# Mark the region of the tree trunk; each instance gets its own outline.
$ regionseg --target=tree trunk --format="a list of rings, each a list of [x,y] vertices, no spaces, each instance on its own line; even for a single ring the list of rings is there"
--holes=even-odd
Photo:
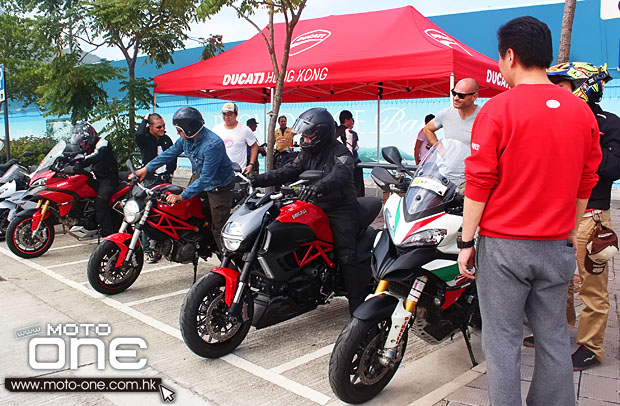
[[[572,28],[576,5],[576,0],[565,0],[564,12],[563,16],[561,32],[560,43],[557,61],[559,63],[564,63],[569,61],[570,54],[571,40]]]
[[[129,98],[129,133],[133,135],[136,131],[136,120],[135,118],[136,112],[135,103],[136,105],[135,91],[134,87],[130,84]],[[128,77],[129,83],[133,84],[135,77],[135,60],[133,63],[128,65]]]

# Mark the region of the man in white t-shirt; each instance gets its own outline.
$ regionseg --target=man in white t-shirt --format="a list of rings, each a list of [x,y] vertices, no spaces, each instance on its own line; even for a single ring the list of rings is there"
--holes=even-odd
[[[424,127],[424,133],[430,145],[434,145],[437,141],[435,133],[439,128],[444,128],[445,137],[461,141],[467,145],[471,144],[471,135],[473,124],[479,110],[479,106],[474,103],[478,96],[479,86],[475,79],[471,78],[466,78],[459,81],[451,91],[453,107],[442,110],[437,114],[437,116]]]
[[[223,123],[218,124],[212,129],[224,142],[229,159],[233,162],[238,163],[243,170],[244,174],[249,174],[257,164],[258,146],[254,133],[245,125],[237,121],[238,109],[235,103],[229,102],[223,105],[222,109]],[[247,147],[250,147],[250,159],[247,163]]]
[[[422,128],[418,134],[416,142],[414,148],[414,158],[417,166],[421,160],[425,157],[431,147],[428,141],[424,132],[424,128]],[[427,114],[424,121],[425,125],[427,124],[436,117],[432,114]]]

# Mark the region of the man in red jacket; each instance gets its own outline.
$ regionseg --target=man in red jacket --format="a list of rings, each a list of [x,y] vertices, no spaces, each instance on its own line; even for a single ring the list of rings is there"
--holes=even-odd
[[[476,279],[483,324],[482,340],[486,358],[490,401],[494,406],[521,405],[520,362],[524,311],[536,336],[535,368],[527,399],[528,405],[561,406],[575,405],[570,343],[565,313],[565,295],[575,267],[576,224],[583,214],[591,191],[598,179],[596,173],[601,157],[598,125],[588,106],[569,92],[551,83],[545,73],[552,59],[551,35],[547,25],[532,17],[521,17],[508,22],[498,30],[499,68],[505,80],[512,89],[489,100],[479,113],[472,130],[472,155],[466,159],[466,182],[462,238],[458,243],[461,249],[458,261],[461,275]],[[476,260],[476,276],[471,268],[474,257],[474,235],[480,226]]]

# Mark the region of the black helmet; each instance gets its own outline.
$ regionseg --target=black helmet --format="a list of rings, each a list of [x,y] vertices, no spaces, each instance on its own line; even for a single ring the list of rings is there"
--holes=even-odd
[[[98,140],[97,132],[92,126],[92,125],[86,122],[80,122],[73,127],[72,132],[70,143],[72,144],[79,145],[80,149],[85,153],[89,153],[94,147]]]
[[[183,107],[176,112],[173,117],[173,124],[177,129],[181,129],[184,133],[187,138],[192,138],[201,130],[204,125],[204,120],[200,112],[196,108],[190,107]]]
[[[330,143],[333,138],[334,140],[336,126],[333,116],[324,108],[312,108],[301,114],[291,129],[294,134],[299,134],[302,136],[300,144],[302,149],[311,153],[315,153],[321,149],[323,145]],[[315,138],[309,142],[305,142],[304,135],[311,135],[316,134]]]

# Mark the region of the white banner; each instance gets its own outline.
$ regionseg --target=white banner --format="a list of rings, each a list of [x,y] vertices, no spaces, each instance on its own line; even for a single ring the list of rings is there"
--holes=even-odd
[[[609,19],[620,18],[620,2],[617,0],[601,0],[601,19],[605,20]]]

